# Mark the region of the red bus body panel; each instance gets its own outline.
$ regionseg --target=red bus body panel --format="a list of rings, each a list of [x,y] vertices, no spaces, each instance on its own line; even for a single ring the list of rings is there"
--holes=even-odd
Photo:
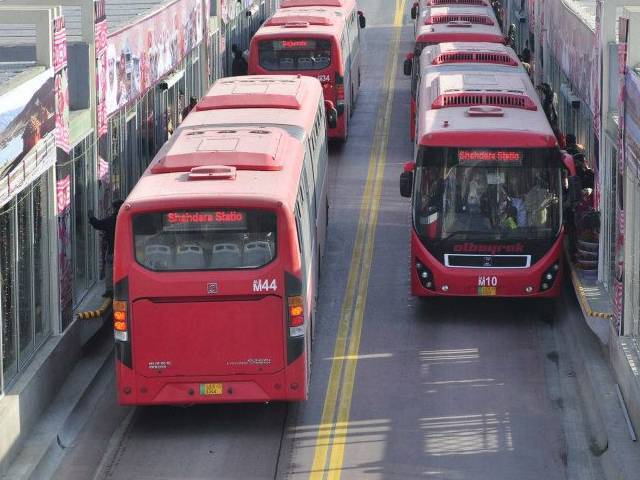
[[[412,227],[411,242],[411,261],[410,265],[411,293],[415,296],[427,297],[444,296],[448,297],[467,296],[478,296],[479,277],[497,277],[496,297],[523,297],[528,298],[547,297],[556,297],[560,295],[563,272],[563,247],[564,232],[562,231],[548,252],[538,261],[529,268],[496,269],[488,268],[457,268],[447,267],[433,257],[421,242],[414,229]],[[435,290],[424,288],[420,282],[415,265],[416,261],[422,262],[433,274]],[[555,263],[559,263],[560,268],[554,282],[553,286],[547,290],[540,290],[543,273]],[[532,293],[525,292],[527,287],[533,287]],[[448,287],[447,291],[442,290],[443,284]]]

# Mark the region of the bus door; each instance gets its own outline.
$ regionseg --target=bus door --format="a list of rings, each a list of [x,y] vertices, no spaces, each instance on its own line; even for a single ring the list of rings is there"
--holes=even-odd
[[[130,280],[130,288],[133,294],[131,336],[136,373],[147,377],[168,376],[215,376],[239,374],[265,374],[277,372],[285,367],[286,338],[284,318],[284,277],[277,256],[277,213],[258,209],[201,209],[195,210],[172,210],[136,214],[132,219],[135,259],[134,275]]]

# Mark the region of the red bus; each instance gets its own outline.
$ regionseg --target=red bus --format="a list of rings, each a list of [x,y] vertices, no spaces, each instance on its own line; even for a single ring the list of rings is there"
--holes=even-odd
[[[326,118],[321,86],[317,80],[306,77],[277,76],[261,77],[220,78],[161,149],[126,200],[117,219],[114,276],[114,323],[118,401],[122,404],[134,405],[285,401],[304,401],[308,396],[309,356],[320,262],[324,249],[328,210]]]
[[[403,68],[405,75],[412,77],[412,85],[416,80],[418,72],[414,70],[420,65],[417,61],[424,47],[447,42],[465,42],[504,43],[505,39],[496,21],[491,19],[488,15],[479,15],[483,18],[475,23],[468,21],[461,21],[453,20],[446,23],[430,23],[419,26],[416,36],[414,52],[407,54]],[[415,96],[411,95],[410,112],[411,118],[415,117],[416,107]],[[440,15],[447,15],[447,11],[455,10],[447,7],[441,10],[445,13],[438,13],[439,18],[444,18]],[[414,128],[413,123],[410,127],[410,138],[414,140]]]
[[[365,18],[355,10],[355,2],[345,2],[344,7],[292,7],[279,10],[263,24],[253,37],[250,44],[249,74],[300,74],[315,77],[321,82],[326,100],[331,101],[337,109],[338,119],[336,128],[328,128],[329,138],[347,139],[349,118],[353,111],[361,82],[360,61],[360,30],[365,24]]]
[[[425,47],[413,66],[411,88],[410,129],[410,137],[412,141],[415,137],[416,113],[415,100],[422,75],[431,72],[445,72],[451,70],[456,71],[462,69],[466,69],[470,71],[495,71],[499,70],[510,71],[516,70],[525,72],[515,52],[511,48],[499,43],[474,42],[453,42],[449,43],[441,43]]]
[[[401,195],[412,198],[411,271],[411,293],[422,297],[445,296],[553,297],[560,293],[562,270],[562,246],[564,234],[562,219],[563,168],[575,172],[566,155],[561,152],[528,76],[521,70],[510,72],[502,70],[473,72],[461,67],[460,71],[430,72],[422,76],[418,91],[418,114],[414,161],[406,164],[400,183]]]

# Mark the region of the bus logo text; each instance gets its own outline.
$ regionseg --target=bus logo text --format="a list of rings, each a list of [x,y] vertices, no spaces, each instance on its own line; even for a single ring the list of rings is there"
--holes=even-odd
[[[217,294],[218,292],[218,286],[217,282],[212,282],[207,284],[207,294],[212,295]]]
[[[461,244],[453,245],[453,251],[457,253],[475,253],[496,255],[502,253],[524,253],[524,243],[519,243],[507,245],[493,244],[480,244],[468,242]]]
[[[276,279],[257,279],[253,281],[253,292],[264,292],[273,291],[273,292],[277,291],[277,284]]]

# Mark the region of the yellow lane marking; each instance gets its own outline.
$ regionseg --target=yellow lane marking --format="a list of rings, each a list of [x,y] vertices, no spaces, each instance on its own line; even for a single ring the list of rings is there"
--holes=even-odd
[[[394,24],[394,28],[383,86],[384,98],[383,107],[378,116],[366,182],[363,194],[358,225],[344,300],[341,309],[341,316],[334,350],[332,366],[325,398],[321,422],[316,438],[312,468],[309,478],[313,480],[323,479],[326,473],[331,480],[340,478],[344,455],[344,441],[346,437],[361,336],[370,270],[372,261],[374,241],[386,155],[397,64],[397,60],[403,13],[403,0],[396,0]],[[331,449],[329,466],[327,470],[327,457]],[[339,397],[339,411],[336,419],[336,409]],[[347,355],[347,338],[349,341]],[[338,441],[336,437],[344,439]]]

